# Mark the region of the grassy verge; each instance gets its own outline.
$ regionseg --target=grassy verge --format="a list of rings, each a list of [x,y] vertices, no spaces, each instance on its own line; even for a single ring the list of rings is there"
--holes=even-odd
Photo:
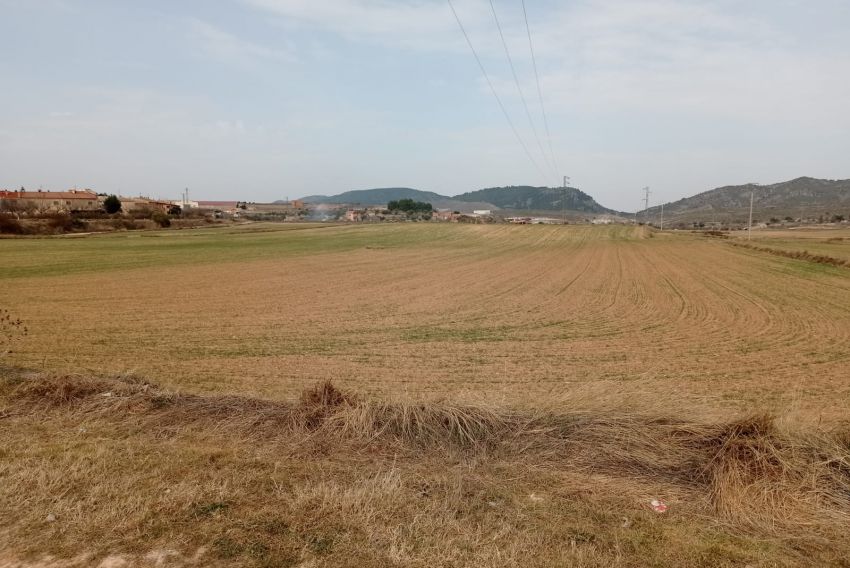
[[[61,561],[63,566],[126,565],[271,566],[753,566],[840,565],[850,554],[846,533],[850,503],[850,438],[847,431],[805,431],[760,415],[716,422],[699,422],[677,413],[615,411],[602,400],[577,400],[570,412],[522,411],[496,406],[391,401],[362,397],[323,383],[290,403],[239,397],[178,395],[131,377],[109,379],[38,374],[5,368],[0,379],[0,499],[6,512],[0,520],[1,561],[22,567]],[[666,513],[653,512],[648,503],[659,498],[671,506]]]

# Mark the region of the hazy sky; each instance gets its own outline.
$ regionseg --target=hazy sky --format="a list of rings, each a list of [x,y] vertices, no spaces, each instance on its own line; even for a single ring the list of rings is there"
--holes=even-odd
[[[194,198],[264,200],[375,187],[408,186],[449,194],[490,186],[514,184],[555,185],[557,173],[545,168],[511,76],[487,0],[454,0],[455,6],[522,137],[546,174],[535,169],[514,137],[465,42],[445,0],[0,0],[0,187],[54,188],[89,187],[101,191],[177,198],[185,186]],[[627,210],[639,208],[642,186],[653,187],[653,201],[670,200],[725,184],[780,181],[804,175],[831,178],[850,178],[850,0],[526,0],[558,169],[606,206]],[[494,1],[532,114],[546,146],[520,0]]]

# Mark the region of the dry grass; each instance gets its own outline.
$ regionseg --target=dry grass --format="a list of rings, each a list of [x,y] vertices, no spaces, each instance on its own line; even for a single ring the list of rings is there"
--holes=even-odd
[[[788,250],[779,248],[760,246],[742,242],[730,242],[731,245],[767,253],[778,256],[833,266],[850,268],[850,259],[847,260],[822,254],[814,254],[806,250]],[[825,243],[843,242],[843,240],[827,239]]]
[[[752,236],[751,244],[776,251],[795,253],[805,253],[812,256],[829,258],[850,263],[850,229],[846,226],[833,226],[831,227],[800,227],[793,229],[774,229],[755,231]]]
[[[850,279],[845,269],[743,248],[689,234],[650,234],[623,227],[454,226],[406,225],[280,230],[273,226],[73,239],[1,241],[6,308],[28,328],[0,370],[0,566],[234,565],[255,566],[763,566],[840,565],[848,556],[850,416]],[[656,497],[671,507],[658,515],[647,504]]]
[[[0,528],[16,558],[87,558],[71,565],[93,565],[110,556],[145,565],[144,554],[171,550],[175,564],[421,566],[480,565],[624,565],[799,565],[811,560],[838,566],[850,551],[844,535],[850,526],[850,439],[847,429],[802,431],[760,414],[715,423],[695,421],[684,414],[611,411],[605,401],[583,401],[571,412],[532,412],[489,406],[379,400],[344,392],[325,382],[305,392],[298,402],[288,403],[240,397],[175,394],[134,378],[98,379],[19,373],[6,368],[0,394],[4,441],[0,496],[8,509]],[[666,499],[673,508],[663,516],[649,511],[648,500],[654,496]]]

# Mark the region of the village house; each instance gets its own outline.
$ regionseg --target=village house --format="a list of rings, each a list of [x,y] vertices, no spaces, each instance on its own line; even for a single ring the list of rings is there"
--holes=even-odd
[[[170,201],[164,201],[156,200],[144,197],[118,197],[122,205],[122,211],[128,213],[135,211],[142,210],[160,211],[167,214],[171,208],[174,207],[174,203]]]
[[[90,190],[76,190],[60,191],[62,192],[44,191],[0,191],[0,203],[3,209],[46,211],[88,211],[102,209],[101,200],[97,194]]]
[[[357,222],[362,221],[366,217],[367,211],[364,209],[348,209],[345,214],[344,217],[345,220],[351,222]]]
[[[599,217],[596,217],[591,220],[591,224],[596,225],[608,225],[613,223],[616,221],[612,217],[608,216],[603,216]]]
[[[210,209],[212,210],[230,214],[237,213],[239,210],[238,206],[240,202],[236,201],[198,201],[198,208],[203,209]]]

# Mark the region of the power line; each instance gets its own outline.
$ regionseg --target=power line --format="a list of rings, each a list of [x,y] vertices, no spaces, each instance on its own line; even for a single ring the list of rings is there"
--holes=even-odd
[[[457,13],[451,0],[447,0],[448,3],[461,31],[481,71],[484,76],[489,87],[519,144],[521,145],[527,156],[544,180],[547,177],[533,157],[519,133],[496,90],[495,89],[490,78],[465,29],[460,18]]]
[[[522,0],[522,5],[529,43],[529,45],[534,72],[541,111],[549,149],[550,150],[552,163],[558,172],[559,168],[554,152],[548,120],[545,108],[536,60],[530,28],[526,9],[525,0]]]
[[[516,87],[526,114],[528,121],[540,151],[541,155],[548,167],[553,168],[553,174],[557,177],[558,173],[550,163],[539,136],[534,121],[532,117],[513,62],[508,45],[505,39],[501,25],[495,8],[494,1],[490,0],[490,6],[494,19]]]

